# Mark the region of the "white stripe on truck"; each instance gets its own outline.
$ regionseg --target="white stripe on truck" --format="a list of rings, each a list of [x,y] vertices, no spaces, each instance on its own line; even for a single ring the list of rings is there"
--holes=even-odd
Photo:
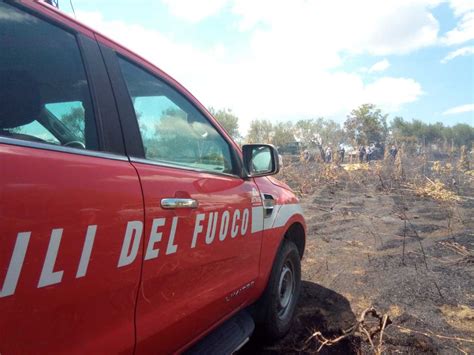
[[[285,226],[288,221],[293,215],[298,214],[302,214],[302,207],[298,204],[286,204],[282,205],[275,205],[272,214],[268,217],[264,217],[264,206],[252,207],[252,234],[263,230],[267,230],[281,227]]]

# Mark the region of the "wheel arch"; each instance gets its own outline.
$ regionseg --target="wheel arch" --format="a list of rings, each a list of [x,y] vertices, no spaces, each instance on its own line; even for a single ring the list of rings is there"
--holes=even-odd
[[[294,223],[290,225],[290,226],[285,233],[283,239],[286,240],[293,242],[297,247],[300,257],[300,259],[303,258],[305,247],[306,239],[304,226],[302,224],[298,222],[294,222]]]

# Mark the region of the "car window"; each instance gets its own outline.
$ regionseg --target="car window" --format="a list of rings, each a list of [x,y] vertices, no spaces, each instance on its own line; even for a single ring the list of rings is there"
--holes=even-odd
[[[60,145],[60,141],[46,128],[42,125],[36,120],[35,120],[27,124],[9,130],[10,134],[22,135],[26,135],[38,138],[48,143]]]
[[[78,101],[73,101],[69,102],[50,103],[45,105],[47,112],[66,126],[71,133],[73,133],[76,138],[83,142],[84,142],[86,138],[85,133],[85,111],[82,102]]]
[[[145,152],[146,159],[181,166],[189,167],[213,172],[232,173],[232,162],[229,144],[223,138],[214,126],[186,99],[168,84],[124,59],[119,58],[120,65],[131,97],[138,122]]]
[[[98,149],[97,134],[88,83],[78,45],[75,36],[47,22],[19,10],[0,1],[0,65],[0,136],[24,140],[79,148]]]

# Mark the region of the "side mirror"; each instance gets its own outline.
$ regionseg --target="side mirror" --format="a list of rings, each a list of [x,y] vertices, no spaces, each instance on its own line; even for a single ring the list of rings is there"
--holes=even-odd
[[[247,144],[242,147],[244,166],[248,177],[253,177],[273,175],[278,173],[280,168],[278,151],[273,145],[265,144]]]

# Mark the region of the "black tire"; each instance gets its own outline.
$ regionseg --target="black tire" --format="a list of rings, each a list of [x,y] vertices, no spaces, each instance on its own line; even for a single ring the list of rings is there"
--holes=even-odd
[[[301,265],[299,252],[295,244],[287,240],[284,240],[277,254],[272,270],[267,287],[258,304],[258,315],[257,322],[260,333],[269,341],[277,340],[287,334],[291,327],[295,314],[296,307],[300,292],[301,280]]]

